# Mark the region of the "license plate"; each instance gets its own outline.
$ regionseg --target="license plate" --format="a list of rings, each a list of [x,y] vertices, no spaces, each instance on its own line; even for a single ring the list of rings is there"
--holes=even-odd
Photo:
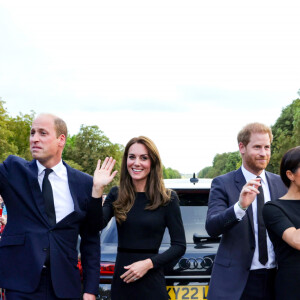
[[[207,300],[208,286],[209,285],[202,286],[198,285],[200,286],[167,286],[167,290],[169,298],[169,300]]]

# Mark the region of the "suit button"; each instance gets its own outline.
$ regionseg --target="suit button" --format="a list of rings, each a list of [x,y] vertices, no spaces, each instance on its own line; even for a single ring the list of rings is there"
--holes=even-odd
[[[47,251],[49,249],[47,248],[43,248],[43,251]]]

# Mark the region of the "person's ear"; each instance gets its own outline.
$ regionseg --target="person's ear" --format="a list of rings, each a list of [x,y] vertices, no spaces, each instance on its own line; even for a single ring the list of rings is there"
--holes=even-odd
[[[59,137],[59,144],[58,142],[59,146],[64,147],[66,142],[66,138],[64,134],[61,134]]]
[[[294,174],[290,171],[292,170],[287,170],[286,172],[286,176],[287,176],[289,180],[293,182],[294,180]]]
[[[238,146],[239,146],[239,150],[242,156],[246,151],[246,146],[244,146],[244,145],[241,141]]]

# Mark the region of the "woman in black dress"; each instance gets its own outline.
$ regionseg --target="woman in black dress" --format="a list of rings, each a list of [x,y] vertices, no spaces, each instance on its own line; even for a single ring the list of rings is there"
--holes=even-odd
[[[300,147],[296,147],[288,151],[282,158],[280,169],[280,174],[283,181],[288,188],[287,194],[277,200],[267,202],[264,207],[263,212],[264,221],[271,240],[273,244],[278,265],[278,270],[276,280],[276,299],[287,299],[292,300],[300,299]]]
[[[120,180],[120,186],[112,188],[105,200],[103,207],[104,227],[114,215],[117,221],[118,237],[118,250],[112,286],[112,300],[164,300],[168,299],[163,271],[163,267],[184,255],[186,246],[184,230],[181,217],[178,198],[175,192],[166,189],[163,182],[162,165],[158,151],[155,145],[149,138],[141,136],[129,141],[125,148],[121,169]],[[96,168],[94,179],[93,197],[100,197],[103,191],[101,172],[98,173]],[[163,253],[158,253],[159,248],[166,228],[168,228],[171,240],[171,247]]]

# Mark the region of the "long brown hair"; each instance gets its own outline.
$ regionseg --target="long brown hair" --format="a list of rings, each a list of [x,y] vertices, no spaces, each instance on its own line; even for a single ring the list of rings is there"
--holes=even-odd
[[[127,161],[129,149],[134,143],[143,144],[147,148],[151,163],[151,168],[147,180],[145,189],[146,197],[150,200],[150,204],[145,208],[148,210],[155,210],[160,206],[164,206],[170,201],[171,195],[171,191],[165,188],[163,180],[163,172],[161,159],[157,148],[152,140],[144,136],[140,136],[131,139],[126,145],[122,161],[120,177],[120,182],[117,200],[114,203],[114,211],[115,217],[118,223],[121,223],[126,220],[127,214],[133,206],[135,200],[136,194],[132,179],[127,168]]]

